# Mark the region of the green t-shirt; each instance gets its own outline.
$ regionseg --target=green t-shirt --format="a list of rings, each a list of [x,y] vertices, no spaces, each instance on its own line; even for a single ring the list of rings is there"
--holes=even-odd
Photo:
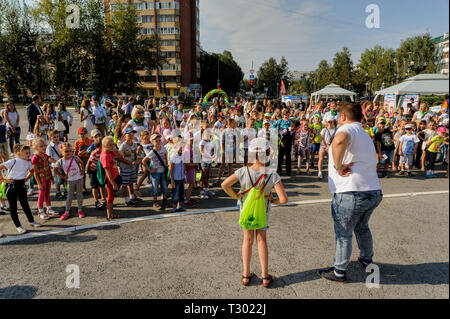
[[[315,134],[314,143],[321,143],[321,140],[322,138],[320,133],[324,127],[324,125],[320,123],[318,124],[311,124],[309,127],[313,130]]]
[[[261,129],[263,124],[261,123],[264,123],[260,120],[256,121],[255,120],[254,128],[258,130]]]
[[[431,143],[427,150],[434,153],[438,152],[439,150],[440,145],[442,144],[445,139],[445,137],[440,137],[437,135],[430,139]]]

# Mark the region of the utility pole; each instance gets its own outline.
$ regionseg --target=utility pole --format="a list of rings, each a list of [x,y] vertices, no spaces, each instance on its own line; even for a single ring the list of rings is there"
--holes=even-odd
[[[217,89],[220,89],[220,75],[219,77],[220,73],[220,60],[218,57],[217,74]]]
[[[251,95],[253,99],[253,94],[254,96],[253,91],[253,86],[251,86]],[[253,68],[253,59],[252,61],[252,65],[251,70],[255,70]]]

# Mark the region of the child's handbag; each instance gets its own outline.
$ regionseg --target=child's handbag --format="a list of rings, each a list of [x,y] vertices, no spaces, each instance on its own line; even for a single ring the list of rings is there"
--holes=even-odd
[[[257,186],[265,177],[265,173],[260,177],[254,185],[253,183],[247,166],[247,169],[252,186],[250,189],[241,194],[245,195],[248,194],[243,204],[240,216],[239,223],[243,229],[248,230],[255,230],[265,228],[267,225],[267,220],[265,200],[264,189],[267,183],[271,179],[272,173],[266,181],[259,189]]]

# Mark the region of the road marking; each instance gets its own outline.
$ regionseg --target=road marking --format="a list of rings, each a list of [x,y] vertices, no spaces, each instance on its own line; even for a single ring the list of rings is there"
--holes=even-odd
[[[99,228],[109,226],[141,221],[146,221],[156,219],[171,218],[175,217],[193,215],[215,213],[222,212],[235,211],[239,210],[237,206],[232,207],[214,208],[210,209],[198,210],[175,213],[169,213],[125,219],[115,221],[68,227],[63,229],[59,229],[21,235],[12,236],[0,239],[0,245],[16,241],[31,239],[47,236],[78,231],[82,230]],[[392,194],[383,195],[383,198],[412,197],[417,196],[436,195],[449,194],[449,191],[432,191],[428,192],[416,192]],[[273,207],[282,206],[293,206],[326,203],[330,203],[332,199],[319,199],[317,200],[308,200],[292,202],[285,205],[273,205]]]

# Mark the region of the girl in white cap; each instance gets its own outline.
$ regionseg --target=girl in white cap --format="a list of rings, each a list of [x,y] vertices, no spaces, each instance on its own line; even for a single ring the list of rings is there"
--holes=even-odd
[[[224,181],[221,186],[228,195],[234,199],[239,199],[241,208],[247,193],[254,187],[258,187],[263,193],[265,198],[266,216],[268,217],[272,203],[279,204],[284,204],[288,202],[288,198],[280,177],[274,170],[267,168],[265,164],[269,158],[270,152],[270,143],[264,138],[256,138],[251,141],[249,148],[249,162],[254,164],[239,169]],[[267,287],[273,282],[273,278],[268,272],[268,252],[266,236],[266,230],[270,227],[269,226],[256,230],[243,230],[244,236],[242,248],[243,269],[242,284],[246,286],[249,285],[251,280],[255,276],[250,271],[250,265],[252,253],[252,247],[256,233],[258,247],[258,251],[262,272],[263,286]],[[236,194],[231,186],[238,182],[240,183],[240,191]],[[278,195],[278,199],[273,199],[272,192],[273,188]]]

